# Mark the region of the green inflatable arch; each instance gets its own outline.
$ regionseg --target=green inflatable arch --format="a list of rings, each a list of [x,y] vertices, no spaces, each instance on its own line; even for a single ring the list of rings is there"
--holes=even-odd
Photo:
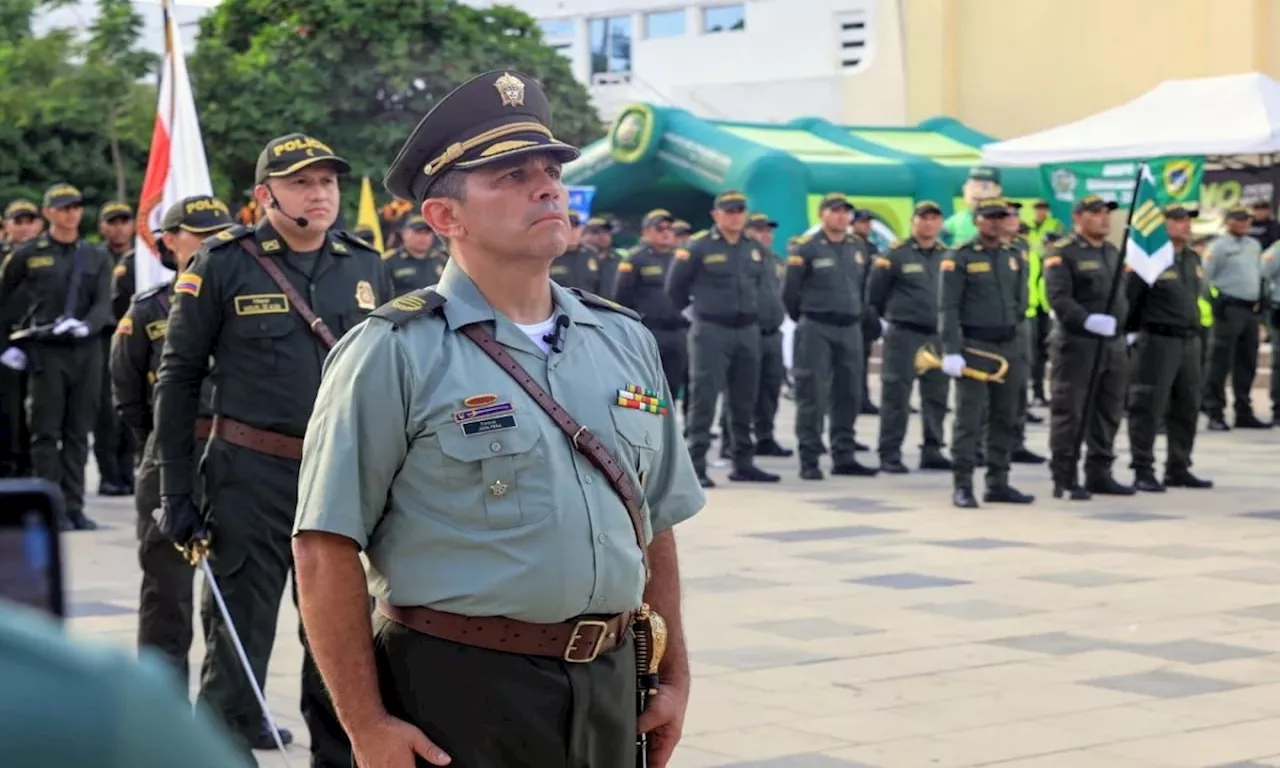
[[[804,232],[817,221],[817,202],[829,191],[845,192],[858,207],[870,210],[894,236],[905,235],[915,201],[929,199],[938,202],[948,216],[962,203],[961,190],[971,167],[980,164],[980,146],[995,140],[948,118],[933,118],[909,128],[839,126],[820,118],[801,118],[782,125],[707,120],[677,108],[632,103],[621,111],[604,138],[584,148],[582,157],[564,168],[565,184],[596,187],[592,208],[634,223],[650,209],[664,207],[699,228],[708,226],[713,195],[732,188],[745,193],[753,210],[765,212],[778,222],[780,239]],[[1027,201],[1041,195],[1038,169],[1003,169],[1004,195]]]

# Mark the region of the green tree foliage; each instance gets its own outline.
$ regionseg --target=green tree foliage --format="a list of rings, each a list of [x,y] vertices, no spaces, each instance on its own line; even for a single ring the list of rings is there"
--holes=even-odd
[[[508,6],[479,10],[452,0],[225,0],[201,20],[199,43],[189,65],[217,191],[238,200],[252,183],[257,154],[271,137],[295,131],[312,134],[352,162],[354,178],[346,197],[348,217],[354,212],[359,175],[372,176],[380,203],[388,198],[379,181],[412,128],[440,98],[475,74],[495,69],[514,68],[541,80],[551,100],[555,133],[565,141],[587,143],[604,131],[584,89],[572,76],[566,60],[544,43],[534,19]]]
[[[62,180],[80,187],[87,200],[86,222],[92,222],[99,203],[121,196],[130,201],[138,195],[145,166],[156,100],[154,87],[138,80],[155,68],[154,56],[136,49],[142,22],[129,0],[99,0],[97,16],[87,35],[79,36],[72,30],[55,30],[36,36],[31,28],[35,13],[64,3],[43,0],[3,0],[0,4],[0,148],[0,204],[21,196],[39,203],[45,188]]]

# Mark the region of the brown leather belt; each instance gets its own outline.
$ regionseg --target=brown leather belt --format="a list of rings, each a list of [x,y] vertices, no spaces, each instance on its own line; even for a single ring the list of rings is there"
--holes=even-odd
[[[211,435],[233,445],[277,457],[295,460],[300,460],[302,455],[303,439],[257,428],[219,414],[212,419]]]
[[[213,419],[204,417],[196,419],[194,431],[196,439],[203,440],[208,439],[212,432]]]
[[[405,607],[378,601],[378,611],[396,623],[423,634],[461,644],[491,650],[526,655],[556,658],[573,663],[589,663],[621,642],[634,615],[631,611],[601,620],[586,619],[552,624],[537,624],[501,617],[469,617],[419,606]]]

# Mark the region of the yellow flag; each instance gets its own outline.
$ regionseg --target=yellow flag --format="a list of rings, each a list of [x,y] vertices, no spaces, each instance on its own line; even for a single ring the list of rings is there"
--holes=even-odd
[[[381,227],[374,200],[371,183],[369,177],[363,177],[357,219],[357,226],[370,228],[373,232],[373,242],[371,243],[378,252],[382,252],[384,248],[381,231]]]

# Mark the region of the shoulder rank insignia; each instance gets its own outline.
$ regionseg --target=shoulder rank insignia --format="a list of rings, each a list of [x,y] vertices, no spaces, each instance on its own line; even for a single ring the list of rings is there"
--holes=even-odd
[[[413,319],[433,314],[448,301],[428,287],[410,292],[387,303],[370,313],[369,317],[377,317],[391,322],[397,329],[403,326]]]
[[[602,309],[618,313],[637,321],[641,319],[640,315],[627,307],[597,295],[575,288],[568,288],[569,292],[585,305],[592,308]]]
[[[383,252],[381,255],[382,260],[388,260],[394,257],[396,254],[397,249],[389,249]]]
[[[703,230],[691,236],[689,243],[702,240],[708,237],[710,230]]]
[[[224,246],[228,243],[244,238],[253,234],[253,230],[242,225],[234,225],[231,227],[223,230],[204,240],[203,245],[206,249],[211,249]]]
[[[361,239],[352,233],[345,230],[334,230],[332,233],[335,239],[340,240],[361,250],[377,253],[376,249],[367,242]]]

